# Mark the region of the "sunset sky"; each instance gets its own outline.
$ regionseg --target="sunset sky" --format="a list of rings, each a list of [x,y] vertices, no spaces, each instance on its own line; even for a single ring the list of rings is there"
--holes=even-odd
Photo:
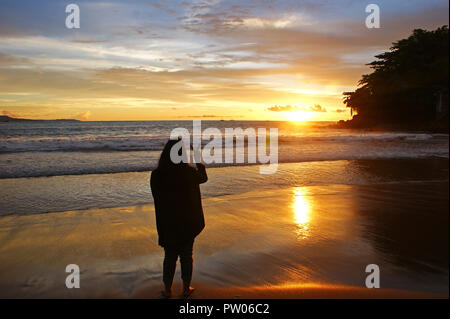
[[[370,71],[365,64],[373,60],[373,56],[388,49],[393,41],[406,37],[416,28],[434,29],[448,23],[448,0],[357,1],[345,0],[314,1],[288,0],[222,1],[218,0],[170,1],[32,1],[2,0],[0,4],[0,111],[5,115],[29,118],[73,118],[85,120],[139,120],[224,119],[247,120],[339,120],[351,117],[342,102],[342,92],[354,90],[362,74]],[[381,7],[381,29],[367,29],[365,25],[365,6],[374,2]],[[67,29],[65,8],[68,3],[78,3],[81,13],[81,29]]]

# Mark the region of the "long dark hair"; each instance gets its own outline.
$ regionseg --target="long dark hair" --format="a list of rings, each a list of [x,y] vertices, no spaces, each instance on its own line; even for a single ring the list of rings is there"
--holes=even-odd
[[[177,140],[169,139],[165,145],[162,152],[159,160],[157,169],[162,170],[167,170],[175,168],[184,168],[188,165],[187,164],[183,162],[177,163],[178,164],[174,163],[173,162],[170,156],[170,153],[173,146],[181,140],[179,139]],[[182,149],[181,147],[178,153],[180,156],[184,150],[184,144],[182,144]]]

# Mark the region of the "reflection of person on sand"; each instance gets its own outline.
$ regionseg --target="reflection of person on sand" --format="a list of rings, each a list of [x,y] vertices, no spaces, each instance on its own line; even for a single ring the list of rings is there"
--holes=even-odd
[[[180,255],[181,275],[183,282],[183,296],[188,297],[194,289],[190,286],[192,275],[193,263],[192,254],[194,239],[205,227],[199,184],[206,182],[207,178],[205,166],[197,162],[197,169],[184,162],[174,164],[170,156],[170,150],[179,142],[175,140],[169,140],[163,149],[157,169],[152,172],[150,182],[155,208],[157,229],[159,237],[159,245],[164,247],[165,255],[163,269],[163,281],[165,286],[164,297],[171,297],[171,288],[178,258]],[[185,149],[180,147],[179,154]]]

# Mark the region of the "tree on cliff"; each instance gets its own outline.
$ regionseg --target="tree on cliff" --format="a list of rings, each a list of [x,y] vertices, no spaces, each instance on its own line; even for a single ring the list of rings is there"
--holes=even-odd
[[[377,60],[368,64],[374,71],[363,76],[356,91],[344,93],[344,103],[351,108],[352,113],[356,114],[350,122],[362,126],[389,124],[409,124],[420,123],[436,120],[436,104],[445,99],[448,107],[449,63],[449,47],[448,26],[444,26],[433,31],[418,29],[414,30],[412,35],[393,44],[389,51],[376,56]]]

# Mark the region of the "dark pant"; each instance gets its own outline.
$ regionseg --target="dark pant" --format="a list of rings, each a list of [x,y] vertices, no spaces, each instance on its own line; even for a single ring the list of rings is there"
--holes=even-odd
[[[184,285],[189,286],[191,282],[193,267],[193,260],[192,256],[193,252],[193,246],[194,240],[193,240],[177,245],[167,245],[164,247],[165,253],[163,268],[163,281],[166,286],[171,287],[172,285],[174,275],[176,268],[176,263],[179,255],[180,256],[181,270],[181,277],[183,281]]]

